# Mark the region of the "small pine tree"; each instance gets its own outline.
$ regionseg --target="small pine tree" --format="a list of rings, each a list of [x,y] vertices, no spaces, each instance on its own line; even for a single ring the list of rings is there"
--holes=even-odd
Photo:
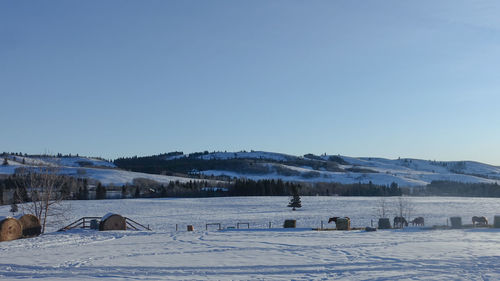
[[[298,188],[294,185],[292,188],[292,197],[288,205],[288,207],[292,207],[292,210],[296,210],[296,208],[301,208],[301,201],[300,197],[298,193]]]

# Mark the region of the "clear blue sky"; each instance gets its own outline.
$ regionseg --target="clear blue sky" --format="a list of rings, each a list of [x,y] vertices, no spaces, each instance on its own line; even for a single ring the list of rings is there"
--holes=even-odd
[[[500,1],[203,1],[0,1],[0,94],[1,110],[0,151],[71,153],[114,158],[119,156],[146,155],[176,150],[187,152],[207,150],[264,150],[300,155],[311,152],[354,156],[411,157],[435,160],[476,160],[500,166]]]

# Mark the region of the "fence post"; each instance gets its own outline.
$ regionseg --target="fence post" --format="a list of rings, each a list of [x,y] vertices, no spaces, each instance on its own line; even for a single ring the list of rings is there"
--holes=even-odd
[[[321,223],[321,230],[323,230],[324,224],[322,220]]]
[[[175,227],[176,227],[176,231],[178,231],[178,224],[176,224]]]
[[[272,224],[270,220],[269,224],[269,228],[272,228]]]

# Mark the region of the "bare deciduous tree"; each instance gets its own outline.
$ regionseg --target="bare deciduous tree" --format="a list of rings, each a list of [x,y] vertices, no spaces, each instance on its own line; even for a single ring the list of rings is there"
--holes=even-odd
[[[414,207],[413,208],[413,203],[410,199],[409,197],[398,196],[397,199],[394,203],[394,211],[397,213],[394,215],[401,217],[408,218],[412,215]]]
[[[387,218],[388,215],[390,211],[390,205],[386,197],[381,197],[377,202],[376,210],[379,216],[379,218]]]
[[[53,167],[45,166],[38,166],[34,167],[24,167],[16,169],[16,192],[19,194],[26,194],[18,199],[22,204],[19,205],[22,212],[26,214],[31,214],[37,217],[40,221],[42,229],[42,234],[45,230],[48,222],[55,223],[63,219],[70,209],[69,204],[64,204],[63,200],[67,198],[69,194],[68,185],[68,178],[58,174],[58,169]]]

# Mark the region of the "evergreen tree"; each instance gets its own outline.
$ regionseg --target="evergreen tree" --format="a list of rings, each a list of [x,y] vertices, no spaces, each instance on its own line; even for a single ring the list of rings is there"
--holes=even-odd
[[[298,189],[296,185],[293,185],[292,188],[292,197],[288,205],[288,207],[292,207],[292,210],[296,210],[296,208],[301,208],[301,201],[300,197],[298,193]]]
[[[162,185],[160,191],[161,189],[160,193],[160,197],[167,197],[167,188],[166,190],[165,186]]]
[[[96,198],[97,200],[102,199],[106,199],[106,190],[104,186],[103,187],[101,183],[99,183],[96,189]]]
[[[86,183],[85,185],[84,183],[83,187],[80,187],[79,190],[77,198],[79,200],[88,200],[89,198],[89,191]],[[96,198],[97,196],[97,189],[96,191]]]
[[[136,198],[140,198],[140,189],[137,185],[136,190],[134,196]]]
[[[122,199],[127,198],[127,189],[125,185],[123,187],[122,185],[121,195]]]

